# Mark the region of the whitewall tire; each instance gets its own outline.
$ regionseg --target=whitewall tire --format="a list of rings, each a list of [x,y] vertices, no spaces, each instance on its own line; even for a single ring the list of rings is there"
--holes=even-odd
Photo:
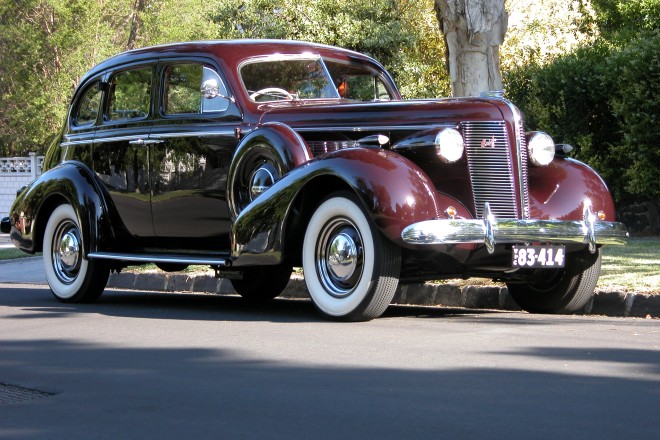
[[[52,293],[59,301],[72,303],[81,302],[93,302],[101,295],[106,285],[109,274],[109,268],[102,262],[85,259],[83,253],[80,223],[72,206],[68,204],[64,204],[57,207],[49,217],[44,234],[43,249],[43,259],[45,274]]]
[[[376,318],[382,314],[390,303],[396,291],[400,272],[400,249],[384,237],[364,212],[355,196],[350,193],[341,192],[331,196],[321,203],[313,215],[306,229],[303,246],[303,267],[305,280],[311,299],[319,311],[328,317],[352,321],[361,321]]]

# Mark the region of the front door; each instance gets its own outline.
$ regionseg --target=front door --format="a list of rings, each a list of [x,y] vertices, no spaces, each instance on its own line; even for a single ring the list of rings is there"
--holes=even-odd
[[[230,231],[231,225],[226,198],[227,176],[233,153],[237,143],[235,129],[240,121],[238,110],[227,96],[227,91],[220,77],[213,68],[199,62],[178,62],[170,64],[163,63],[160,68],[161,88],[160,119],[156,122],[150,137],[150,172],[152,194],[151,205],[155,234],[161,246],[182,251],[210,251],[225,252],[230,249]],[[217,84],[217,90],[205,96],[202,91],[202,84]]]

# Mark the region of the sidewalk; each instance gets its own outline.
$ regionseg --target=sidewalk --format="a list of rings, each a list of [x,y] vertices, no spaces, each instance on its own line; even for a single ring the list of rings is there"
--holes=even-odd
[[[520,310],[508,293],[506,287],[488,286],[459,286],[447,284],[400,285],[392,304],[456,307],[479,309]],[[108,288],[154,291],[235,294],[230,282],[225,279],[218,279],[211,275],[155,272],[137,273],[124,272],[117,274],[111,274],[108,284]],[[651,317],[660,318],[660,295],[652,295],[616,292],[598,292],[592,301],[583,309],[583,314],[622,317]],[[41,256],[11,260],[0,260],[0,283],[47,285]],[[308,294],[303,278],[294,275],[281,296],[285,298],[307,298]],[[7,234],[0,234],[0,249],[13,248]]]

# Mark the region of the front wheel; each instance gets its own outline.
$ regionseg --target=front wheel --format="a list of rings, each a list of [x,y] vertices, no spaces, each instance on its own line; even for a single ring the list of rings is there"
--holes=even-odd
[[[506,283],[510,294],[520,308],[533,313],[553,313],[568,314],[577,312],[583,308],[594,295],[594,290],[600,275],[602,252],[600,248],[593,254],[587,251],[574,254],[566,261],[567,267],[563,269],[549,272],[545,270],[537,272],[538,279],[523,283]]]
[[[379,317],[389,305],[397,289],[401,267],[400,249],[381,235],[371,220],[363,211],[354,195],[347,193],[338,193],[328,198],[317,208],[306,229],[303,246],[303,266],[305,281],[311,298],[317,309],[327,317],[352,321],[364,321]]]
[[[109,272],[109,268],[104,262],[85,259],[83,254],[80,224],[72,205],[64,204],[55,209],[48,220],[45,231],[43,245],[43,259],[46,278],[53,294],[60,301],[68,303],[94,302],[102,293],[107,283]]]

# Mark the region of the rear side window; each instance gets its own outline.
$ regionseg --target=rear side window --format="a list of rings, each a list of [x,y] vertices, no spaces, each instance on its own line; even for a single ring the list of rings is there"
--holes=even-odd
[[[97,82],[92,85],[85,91],[80,99],[79,99],[73,119],[74,125],[79,126],[91,125],[96,122],[97,116],[101,101],[102,93]]]
[[[167,115],[196,114],[226,111],[230,102],[227,98],[227,90],[219,76],[214,70],[201,64],[194,64],[178,64],[167,67],[165,73],[163,100],[163,112]]]
[[[119,120],[144,118],[148,116],[149,112],[151,96],[152,72],[152,67],[145,67],[121,72],[115,75],[110,82],[109,111],[109,120]]]

